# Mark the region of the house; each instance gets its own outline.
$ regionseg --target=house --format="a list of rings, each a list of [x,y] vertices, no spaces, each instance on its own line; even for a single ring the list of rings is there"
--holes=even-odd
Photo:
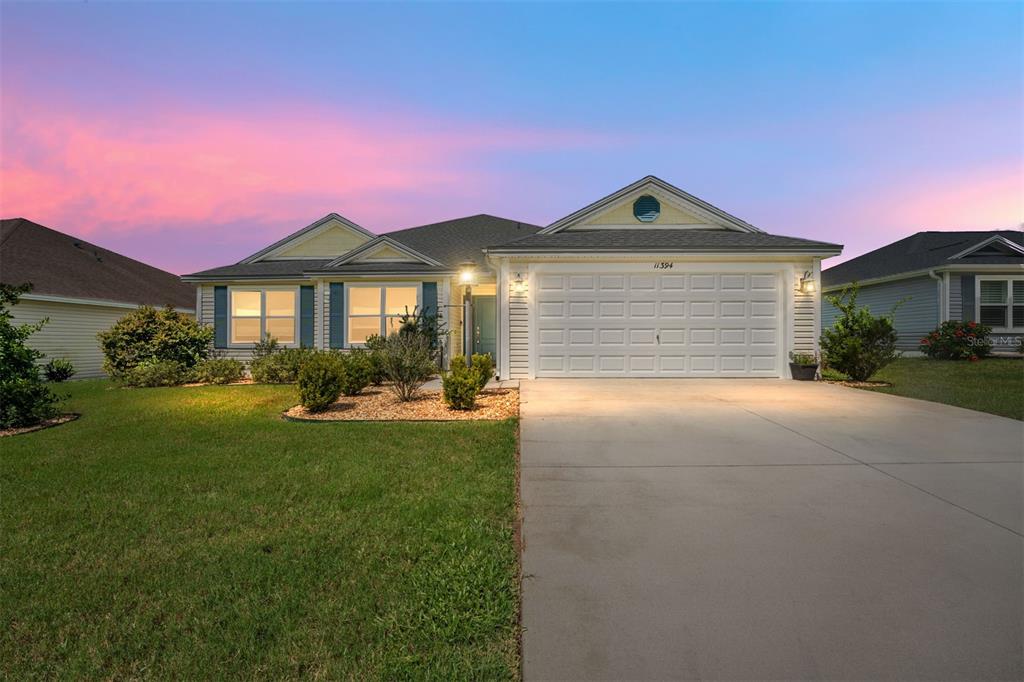
[[[484,351],[495,355],[500,376],[507,378],[701,376],[786,377],[789,351],[816,351],[819,308],[817,286],[821,259],[841,253],[840,245],[767,233],[653,176],[647,176],[543,228],[493,216],[479,215],[377,235],[333,213],[236,263],[183,277],[200,288],[198,319],[215,327],[216,346],[224,353],[246,360],[255,341],[268,332],[287,345],[345,349],[361,346],[368,336],[394,330],[397,316],[416,307],[440,315],[448,331],[447,355]]]
[[[898,348],[907,351],[918,351],[920,339],[946,320],[974,321],[993,327],[994,352],[1015,350],[1016,338],[1024,334],[1024,235],[1019,230],[992,231],[920,232],[825,270],[822,274],[822,287],[826,295],[837,293],[854,281],[859,285],[858,303],[867,305],[876,316],[896,309],[894,320],[898,335]],[[833,324],[838,311],[827,300],[823,304],[822,324],[825,329]]]
[[[185,284],[175,275],[23,218],[0,220],[0,282],[13,285],[31,283],[34,288],[11,309],[13,321],[18,324],[34,323],[48,317],[48,323],[29,338],[29,345],[46,354],[46,359],[67,358],[75,365],[77,378],[103,377],[103,357],[96,334],[110,328],[116,321],[141,304],[161,307],[169,304],[182,312],[193,314],[196,298],[194,285]]]

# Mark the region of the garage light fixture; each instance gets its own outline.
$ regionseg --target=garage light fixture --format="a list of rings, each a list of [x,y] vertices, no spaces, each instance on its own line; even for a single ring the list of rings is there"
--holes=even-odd
[[[459,280],[461,284],[470,285],[474,282],[475,276],[475,263],[468,261],[460,264],[460,271]]]
[[[513,281],[512,285],[512,289],[514,293],[520,294],[525,293],[526,289],[526,283],[523,278],[521,273],[517,272]]]
[[[810,271],[806,271],[800,281],[800,290],[804,293],[813,293],[816,289],[816,284]]]

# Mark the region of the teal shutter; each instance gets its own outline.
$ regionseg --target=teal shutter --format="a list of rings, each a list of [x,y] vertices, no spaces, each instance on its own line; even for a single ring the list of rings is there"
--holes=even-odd
[[[300,332],[299,339],[301,347],[313,347],[314,343],[315,290],[315,286],[300,286]]]
[[[329,306],[329,348],[343,348],[345,335],[344,300],[344,283],[330,283]]]
[[[962,310],[961,316],[963,322],[975,321],[975,275],[962,275],[961,280]]]
[[[432,316],[436,316],[438,313],[437,290],[437,286],[436,282],[422,282],[422,311],[424,315]]]
[[[228,299],[226,286],[214,286],[214,348],[226,348],[228,336],[227,333],[227,322]]]

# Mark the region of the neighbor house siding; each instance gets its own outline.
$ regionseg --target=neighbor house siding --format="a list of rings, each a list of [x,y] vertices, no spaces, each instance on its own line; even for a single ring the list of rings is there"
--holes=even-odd
[[[961,278],[959,275],[950,275],[949,280],[949,320],[963,320],[963,302]]]
[[[29,300],[23,299],[11,309],[14,324],[33,324],[49,317],[48,322],[28,339],[29,346],[46,354],[40,365],[54,358],[68,358],[76,368],[75,379],[94,378],[106,376],[102,368],[103,356],[96,334],[110,328],[121,318],[132,311],[131,307],[112,306]]]
[[[895,324],[898,336],[898,349],[917,351],[920,339],[937,326],[939,313],[939,303],[936,280],[926,276],[913,278],[860,287],[857,300],[858,305],[867,306],[873,315],[884,315],[889,313],[903,300],[896,310],[895,317]],[[832,304],[825,300],[822,306],[822,329],[831,327],[839,312]],[[829,295],[838,294],[839,290],[825,293],[826,300]]]

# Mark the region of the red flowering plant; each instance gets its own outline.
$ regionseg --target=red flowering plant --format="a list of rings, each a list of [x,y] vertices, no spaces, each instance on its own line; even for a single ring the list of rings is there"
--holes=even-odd
[[[943,323],[936,329],[921,339],[919,347],[922,353],[932,358],[943,359],[977,361],[991,352],[991,344],[988,338],[992,328],[973,322],[964,322],[952,320]]]

